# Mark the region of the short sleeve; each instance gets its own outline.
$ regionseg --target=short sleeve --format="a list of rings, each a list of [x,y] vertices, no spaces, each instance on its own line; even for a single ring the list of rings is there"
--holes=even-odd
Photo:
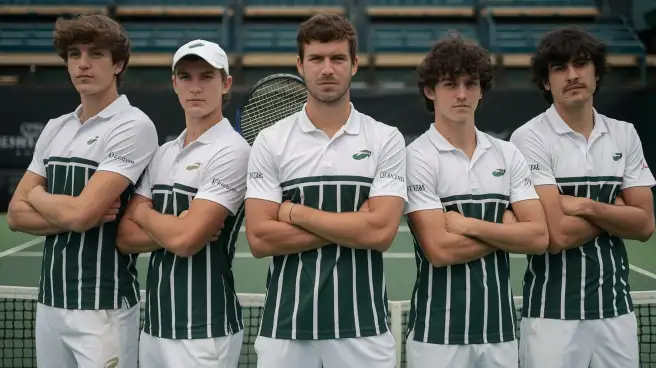
[[[34,148],[31,162],[29,165],[27,170],[45,178],[47,176],[46,167],[44,162],[45,156],[44,156],[48,146],[48,144],[52,139],[51,133],[52,131],[52,122],[49,122],[44,128],[38,138]]]
[[[437,192],[438,184],[437,174],[436,170],[421,153],[410,147],[407,151],[407,190],[408,200],[404,211],[406,215],[412,212],[424,210],[442,209],[443,207],[439,196]]]
[[[139,183],[135,190],[135,193],[152,200],[152,185],[151,172],[153,165],[152,161],[144,171],[143,174],[139,180]]]
[[[398,129],[394,128],[393,132],[387,140],[381,145],[381,149],[378,164],[369,195],[369,197],[384,196],[395,196],[400,197],[407,201],[406,166],[406,150],[405,141]]]
[[[109,133],[110,135],[105,142],[103,158],[99,166],[98,171],[109,171],[117,173],[126,177],[134,184],[140,177],[155,153],[158,147],[158,139],[156,130],[154,124],[149,120],[145,118],[141,118],[121,123]]]
[[[266,136],[264,131],[258,135],[252,146],[248,162],[248,166],[247,189],[246,198],[253,198],[271,201],[278,203],[282,203],[282,190],[277,163]]]
[[[533,185],[557,184],[553,170],[551,156],[543,140],[538,137],[537,133],[528,129],[524,126],[513,133],[510,140],[519,150],[523,156],[529,167],[533,183]]]
[[[512,148],[511,164],[510,203],[513,203],[530,199],[540,199],[534,188],[532,181],[531,173],[524,157],[516,147],[510,143]]]
[[[202,182],[194,199],[202,199],[212,201],[226,208],[232,215],[236,214],[239,208],[243,203],[246,191],[246,180],[250,147],[244,141],[243,144],[234,144],[227,146],[220,150],[216,154],[209,163],[203,177]]]
[[[630,128],[627,139],[628,144],[623,181],[621,185],[621,189],[639,186],[646,186],[651,187],[656,184],[654,177],[645,159],[640,139],[634,126],[630,123]]]

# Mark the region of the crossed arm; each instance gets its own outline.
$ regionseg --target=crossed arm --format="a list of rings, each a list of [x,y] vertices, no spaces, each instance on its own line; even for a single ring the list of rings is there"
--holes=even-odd
[[[502,223],[496,223],[463,216],[457,212],[451,211],[445,213],[440,209],[435,209],[418,211],[408,214],[410,223],[428,260],[436,267],[465,263],[483,257],[492,252],[501,250],[512,253],[540,254],[545,251],[548,240],[546,224],[539,203],[535,200],[526,200],[513,203],[514,212],[509,210],[505,211]]]
[[[113,172],[103,171],[96,172],[91,178],[79,196],[52,194],[48,193],[45,188],[45,178],[28,171],[21,180],[13,196],[9,206],[7,218],[8,224],[11,230],[24,232],[34,235],[51,235],[69,231],[84,232],[103,223],[115,220],[120,207],[120,196],[127,187],[129,183],[128,179],[121,175]]]
[[[319,210],[302,205],[289,202],[278,203],[266,200],[252,198],[246,199],[246,234],[253,254],[256,258],[297,253],[318,248],[333,243],[359,249],[370,249],[384,252],[389,248],[397,232],[404,203],[402,198],[390,196],[371,197],[359,211],[337,213]]]
[[[194,199],[189,208],[178,216],[163,214],[153,209],[152,200],[136,193],[128,205],[128,209],[119,226],[117,241],[117,247],[123,254],[151,252],[163,248],[181,257],[189,257],[197,253],[208,243],[216,240],[225,220],[229,210],[215,202],[202,199]]]

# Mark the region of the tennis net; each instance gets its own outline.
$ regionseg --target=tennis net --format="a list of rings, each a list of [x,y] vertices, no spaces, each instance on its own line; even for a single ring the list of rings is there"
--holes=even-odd
[[[12,367],[19,368],[36,367],[35,328],[37,288],[0,286],[0,367]],[[638,324],[638,332],[641,367],[656,367],[656,290],[645,292],[632,292]],[[244,339],[239,367],[256,367],[257,357],[253,347],[258,330],[259,322],[262,315],[264,300],[264,294],[239,294],[243,310],[244,332]],[[397,367],[406,367],[405,348],[405,331],[407,326],[410,307],[410,301],[389,301],[389,322],[392,333],[397,342]],[[522,303],[521,297],[515,297],[519,319]],[[145,294],[142,290],[142,321]]]

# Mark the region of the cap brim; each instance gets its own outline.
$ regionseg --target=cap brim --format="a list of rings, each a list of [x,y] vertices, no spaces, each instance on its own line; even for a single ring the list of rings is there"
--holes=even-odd
[[[177,63],[185,57],[190,55],[194,55],[199,57],[205,61],[213,67],[217,69],[224,69],[224,66],[223,66],[205,58],[201,53],[196,52],[192,50],[187,50],[185,53],[180,55],[176,61],[175,59],[172,65],[172,70],[174,70]]]

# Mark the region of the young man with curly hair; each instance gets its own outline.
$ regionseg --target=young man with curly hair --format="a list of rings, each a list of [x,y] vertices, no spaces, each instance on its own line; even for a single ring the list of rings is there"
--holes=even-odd
[[[450,37],[435,44],[418,68],[419,79],[418,86],[428,111],[434,113],[434,120],[430,128],[407,147],[408,204],[405,210],[414,239],[418,269],[411,305],[406,352],[409,367],[467,367],[506,368],[518,366],[514,305],[510,281],[509,253],[540,254],[546,250],[548,236],[543,210],[531,182],[527,163],[513,144],[492,137],[476,129],[474,113],[485,92],[490,89],[494,77],[488,50],[467,43],[458,37]]]
[[[129,60],[130,42],[118,23],[102,15],[84,15],[68,20],[60,19],[55,23],[54,46],[66,64],[73,85],[80,95],[81,104],[75,111],[50,120],[38,139],[31,162],[10,203],[7,219],[10,229],[36,235],[46,236],[36,310],[36,341],[37,363],[38,367],[109,367],[136,368],[140,310],[135,256],[120,254],[116,247],[116,237],[119,220],[136,183],[157,149],[158,139],[154,124],[142,111],[130,104],[126,96],[118,94],[118,85]]]
[[[599,113],[593,108],[593,95],[598,90],[606,70],[606,47],[587,32],[575,27],[555,30],[542,39],[532,59],[533,80],[551,105],[547,110],[516,130],[510,140],[519,147],[529,164],[534,185],[545,210],[550,240],[547,254],[528,256],[528,267],[524,277],[524,307],[521,325],[520,360],[524,368],[560,367],[575,368],[633,368],[639,365],[637,324],[629,291],[629,263],[623,239],[647,241],[654,231],[653,197],[650,188],[656,183],[644,157],[640,139],[632,124],[610,118]]]

